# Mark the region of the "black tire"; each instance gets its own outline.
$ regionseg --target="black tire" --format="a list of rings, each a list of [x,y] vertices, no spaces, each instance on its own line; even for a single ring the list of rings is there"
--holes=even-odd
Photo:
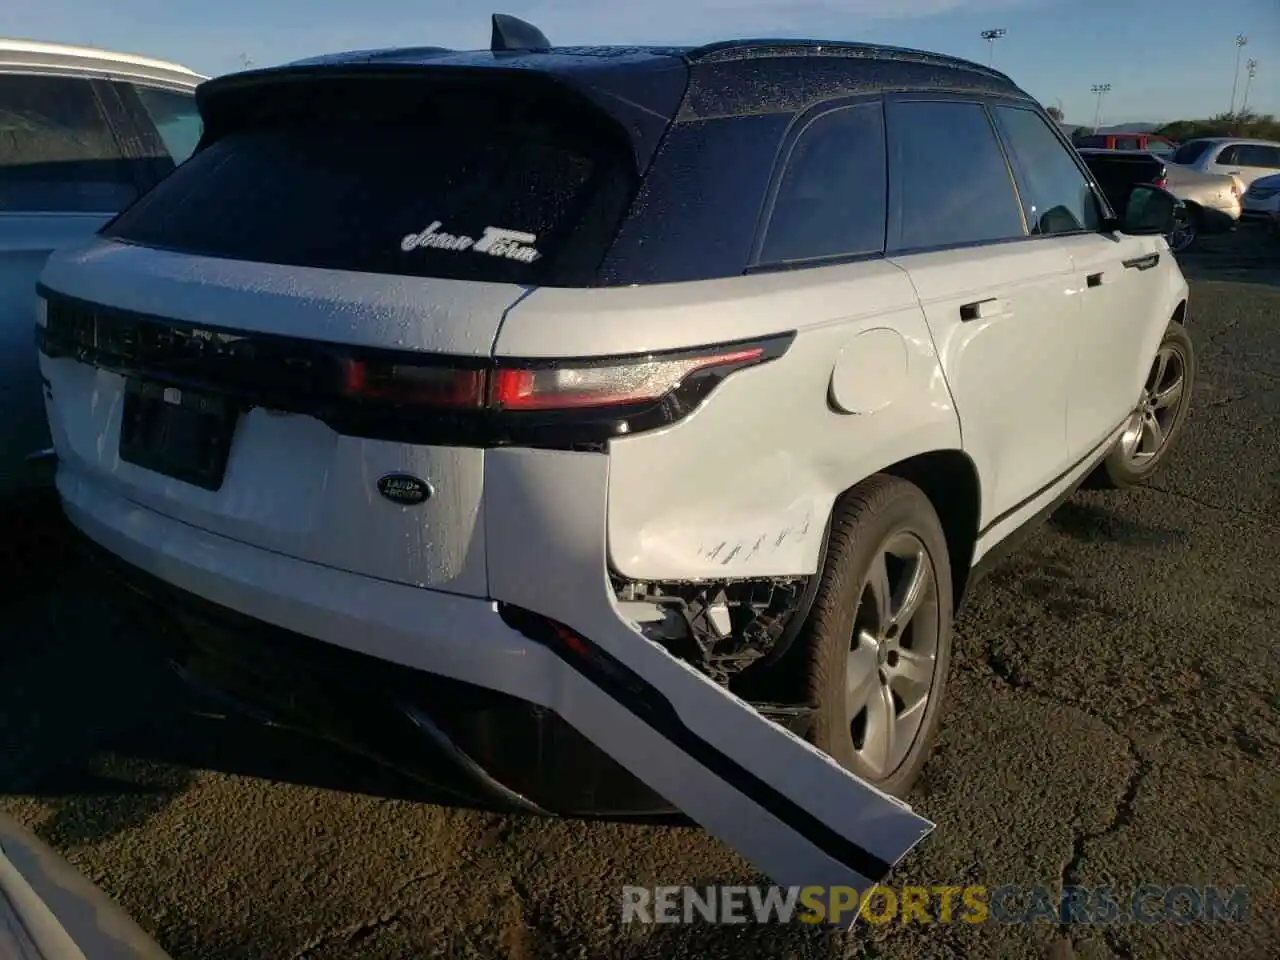
[[[797,640],[803,654],[805,693],[817,710],[809,736],[811,742],[849,770],[893,796],[904,797],[919,777],[930,754],[939,723],[951,656],[953,607],[952,580],[946,537],[930,501],[917,486],[896,477],[877,474],[841,497],[834,510],[826,561],[810,615]],[[919,637],[932,637],[933,654],[931,687],[921,709],[922,719],[906,754],[888,772],[872,770],[862,758],[855,743],[857,722],[848,718],[846,680],[856,630],[866,621],[868,580],[874,563],[896,536],[908,536],[920,545],[934,585],[932,595],[922,602],[909,627],[898,636],[903,651]],[[883,661],[872,683],[887,684]]]
[[[1197,369],[1194,347],[1185,327],[1174,320],[1169,326],[1157,350],[1157,359],[1164,350],[1173,350],[1181,360],[1184,385],[1165,432],[1165,439],[1151,457],[1138,464],[1127,451],[1123,437],[1115,446],[1090,478],[1087,486],[1093,489],[1123,489],[1144,483],[1160,469],[1176,445],[1187,420]],[[1153,359],[1153,366],[1144,389],[1144,397],[1161,385],[1151,383],[1157,361]]]

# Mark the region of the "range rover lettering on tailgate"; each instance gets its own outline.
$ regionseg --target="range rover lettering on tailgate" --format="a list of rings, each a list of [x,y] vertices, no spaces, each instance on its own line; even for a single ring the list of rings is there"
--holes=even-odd
[[[637,814],[680,808],[783,884],[868,886],[932,829],[902,801],[922,770],[941,716],[956,612],[978,575],[1017,534],[1089,478],[1121,487],[1145,480],[1166,458],[1186,415],[1195,366],[1185,327],[1187,287],[1162,238],[1177,202],[1156,187],[1140,187],[1114,212],[1040,106],[1000,72],[942,55],[848,43],[731,41],[697,48],[554,48],[531,26],[497,15],[491,51],[399,50],[334,56],[209,80],[197,92],[206,131],[195,156],[82,247],[54,257],[42,277],[45,317],[38,332],[65,509],[108,567],[181,615],[183,672],[415,771],[442,750],[484,791],[528,812]]]

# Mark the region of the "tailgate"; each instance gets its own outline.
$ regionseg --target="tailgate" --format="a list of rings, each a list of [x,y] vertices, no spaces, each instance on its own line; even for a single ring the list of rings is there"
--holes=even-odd
[[[602,257],[636,178],[633,153],[598,109],[516,70],[476,78],[470,72],[285,71],[200,89],[207,138],[189,160],[107,226],[92,244],[54,256],[42,277],[47,310],[42,368],[50,385],[49,418],[63,468],[165,516],[253,546],[367,576],[476,596],[486,591],[483,509],[485,369],[506,310],[534,285],[582,283]]]
[[[102,241],[53,265],[45,277],[59,292],[46,291],[46,334],[42,370],[51,390],[48,406],[55,446],[63,466],[145,507],[196,527],[285,555],[383,579],[477,595],[485,593],[482,511],[483,449],[434,443],[436,432],[404,433],[412,413],[360,416],[359,402],[343,408],[325,392],[327,366],[339,378],[352,350],[393,346],[399,358],[451,356],[450,367],[487,352],[504,311],[522,292],[517,287],[450,280],[349,276],[341,283],[325,272],[213,261]],[[203,471],[191,469],[193,451],[143,435],[142,418],[201,403],[225,404],[230,414],[198,440],[216,445],[219,432],[227,445],[220,462]],[[379,493],[379,481],[388,476],[412,477],[429,484],[433,495],[423,503],[399,502]]]

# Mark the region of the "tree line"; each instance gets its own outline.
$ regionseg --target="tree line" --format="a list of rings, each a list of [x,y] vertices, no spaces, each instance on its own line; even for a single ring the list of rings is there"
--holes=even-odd
[[[1179,142],[1200,138],[1219,137],[1235,137],[1276,141],[1280,143],[1280,123],[1274,115],[1245,110],[1233,112],[1225,112],[1206,119],[1184,120],[1173,121],[1159,126],[1151,132]],[[1061,124],[1064,120],[1063,112],[1055,105],[1045,108],[1050,117]],[[1076,128],[1076,133],[1090,133],[1093,129],[1087,125],[1081,125]]]

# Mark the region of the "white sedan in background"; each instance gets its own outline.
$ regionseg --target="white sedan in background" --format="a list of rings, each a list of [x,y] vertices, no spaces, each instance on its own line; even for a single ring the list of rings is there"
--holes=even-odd
[[[1255,180],[1244,195],[1242,207],[1242,220],[1253,222],[1258,222],[1270,226],[1272,230],[1280,231],[1280,173]]]

